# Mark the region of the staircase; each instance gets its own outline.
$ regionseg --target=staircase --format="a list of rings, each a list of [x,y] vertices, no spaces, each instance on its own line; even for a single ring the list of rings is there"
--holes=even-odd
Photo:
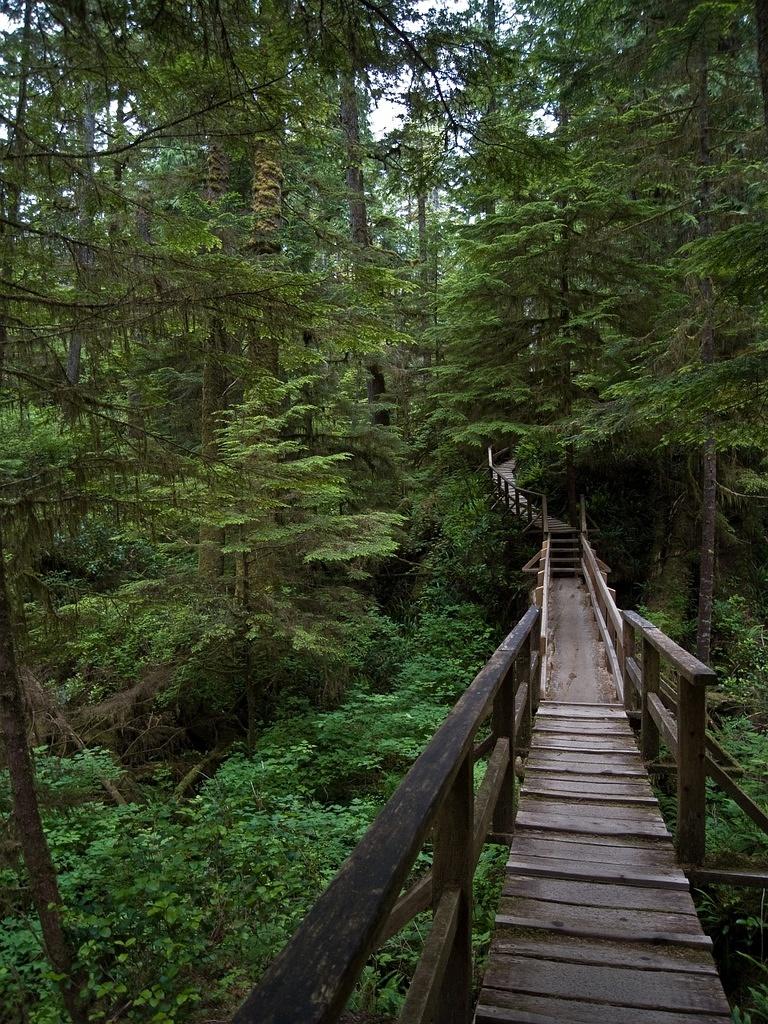
[[[576,529],[567,527],[559,531],[550,531],[550,559],[551,573],[553,577],[581,577],[581,553],[579,535]]]

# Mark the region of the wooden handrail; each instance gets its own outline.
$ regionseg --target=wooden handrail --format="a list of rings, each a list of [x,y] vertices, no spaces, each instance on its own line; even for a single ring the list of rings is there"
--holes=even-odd
[[[708,751],[705,756],[706,775],[730,796],[733,800],[762,831],[768,835],[768,815],[731,776],[744,771],[720,745],[714,737],[705,733],[705,744]],[[634,657],[628,657],[626,664],[626,678],[628,683],[641,696],[643,687],[642,671]],[[660,688],[660,695],[670,714],[674,719],[677,714],[678,702],[670,693],[669,689],[662,684]],[[728,765],[723,765],[717,758],[728,760]]]
[[[585,533],[581,532],[580,539],[582,558],[581,565],[585,581],[591,598],[593,609],[618,698],[626,704],[626,688],[624,682],[625,635],[622,615],[615,601],[615,593],[606,582],[607,567],[598,559]]]
[[[338,1019],[370,954],[377,948],[405,881],[427,836],[434,830],[433,873],[429,889],[436,914],[433,933],[424,948],[423,962],[413,980],[420,986],[407,1002],[409,1024],[429,1019],[429,1015],[446,1024],[469,1024],[471,987],[471,880],[481,825],[484,839],[488,821],[507,827],[514,813],[514,763],[516,742],[528,733],[537,689],[529,685],[534,653],[538,655],[540,610],[532,605],[472,682],[326,890],[233,1018],[234,1024],[277,1024],[281,1021],[300,1021],[304,1024],[330,1024]],[[474,739],[481,724],[491,713],[495,740],[488,785],[474,798],[471,787]]]
[[[675,840],[678,859],[684,863],[697,865],[702,863],[705,853],[705,807],[707,764],[706,741],[706,686],[716,682],[716,673],[636,612],[623,611],[623,619],[632,630],[638,631],[641,637],[641,673],[633,664],[635,658],[625,658],[626,683],[640,677],[641,747],[645,760],[654,760],[658,755],[661,736],[675,758],[677,767],[677,826]],[[662,658],[678,679],[677,722],[662,700],[660,669]]]
[[[711,685],[717,680],[715,671],[677,644],[657,627],[634,611],[624,611],[623,616],[625,620],[642,633],[647,640],[670,665],[677,672],[694,685]]]

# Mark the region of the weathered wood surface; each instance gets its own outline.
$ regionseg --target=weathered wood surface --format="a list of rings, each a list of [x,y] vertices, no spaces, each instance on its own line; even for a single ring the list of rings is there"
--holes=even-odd
[[[534,727],[493,944],[476,1011],[475,1023],[543,1024],[547,1022],[615,1024],[725,1024],[731,1017],[711,955],[711,941],[703,932],[691,898],[688,881],[676,863],[672,841],[658,810],[624,710],[619,705],[573,705],[542,702]]]

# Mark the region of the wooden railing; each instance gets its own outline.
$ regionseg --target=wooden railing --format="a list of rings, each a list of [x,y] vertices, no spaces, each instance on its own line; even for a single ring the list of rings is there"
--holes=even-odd
[[[625,694],[636,680],[640,679],[641,750],[645,760],[652,761],[658,758],[661,737],[675,759],[677,771],[677,824],[675,838],[677,857],[681,863],[697,865],[703,862],[705,854],[706,743],[706,687],[716,682],[716,673],[673,641],[654,625],[634,612],[626,611],[622,615],[627,628],[624,636]],[[662,660],[677,683],[677,718],[665,707],[660,694]],[[641,641],[640,666],[635,657],[635,633],[639,633]]]
[[[534,602],[541,610],[540,643],[539,651],[540,655],[540,689],[544,692],[546,685],[547,664],[548,654],[549,620],[551,580],[551,541],[546,535],[539,555],[536,587],[534,593]]]
[[[608,566],[598,558],[588,539],[585,520],[582,515],[582,529],[580,535],[582,573],[591,598],[592,606],[604,646],[609,668],[619,700],[624,700],[623,664],[624,660],[624,626],[621,612],[616,604],[615,591],[607,585],[607,576],[610,570]]]
[[[548,533],[548,517],[547,498],[545,494],[519,487],[516,483],[512,483],[498,471],[496,460],[509,449],[503,449],[494,454],[493,447],[488,446],[488,462],[492,486],[502,499],[510,512],[514,513],[517,518],[526,523],[526,529],[531,528],[538,521],[544,535]]]
[[[662,739],[674,758],[677,775],[677,817],[676,844],[678,860],[689,866],[701,865],[705,852],[705,811],[706,777],[712,778],[764,832],[768,833],[768,816],[733,778],[741,772],[738,765],[707,730],[706,687],[716,682],[716,673],[635,612],[620,610],[616,603],[615,592],[607,583],[609,567],[598,558],[588,538],[586,508],[582,497],[581,508],[581,565],[617,695],[629,713],[639,712],[641,728],[641,750],[646,761],[657,760]],[[735,884],[748,884],[736,878],[733,872],[713,871],[719,877],[733,876]],[[640,657],[635,656],[638,632],[641,644]],[[744,877],[765,878],[765,872],[758,872]],[[698,869],[695,876],[705,878],[706,869]]]
[[[405,1024],[469,1024],[471,1019],[472,967],[471,951],[472,879],[485,840],[509,842],[515,815],[514,763],[516,750],[530,742],[532,716],[539,703],[539,651],[540,609],[531,606],[467,689],[328,887],[302,922],[294,936],[235,1015],[234,1024],[277,1024],[284,1021],[325,1024],[338,1020],[371,953],[421,911],[432,907],[434,917],[399,1020]],[[401,896],[401,891],[427,838],[433,841],[433,869]],[[490,753],[487,769],[478,793],[473,792],[473,765],[477,758]],[[489,737],[476,744],[477,731],[490,716]]]

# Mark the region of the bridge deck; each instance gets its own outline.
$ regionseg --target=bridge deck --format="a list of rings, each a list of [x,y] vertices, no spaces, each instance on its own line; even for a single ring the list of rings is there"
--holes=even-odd
[[[701,930],[684,873],[676,866],[671,838],[661,816],[624,710],[619,704],[542,701],[537,715],[491,953],[476,1012],[476,1024],[499,1022],[530,1024],[588,1022],[595,1024],[712,1024],[730,1021],[728,1006],[710,953],[711,943]]]

